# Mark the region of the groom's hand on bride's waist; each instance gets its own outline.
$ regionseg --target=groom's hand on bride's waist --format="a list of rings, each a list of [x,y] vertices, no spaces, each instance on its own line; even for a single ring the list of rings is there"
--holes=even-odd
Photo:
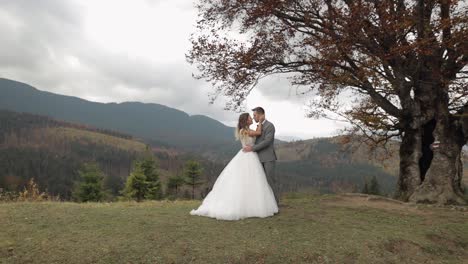
[[[252,150],[252,146],[248,145],[244,147],[243,146],[243,151],[246,152],[251,152]]]

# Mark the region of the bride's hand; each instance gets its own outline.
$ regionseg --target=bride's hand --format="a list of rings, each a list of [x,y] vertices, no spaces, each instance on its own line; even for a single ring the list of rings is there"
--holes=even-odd
[[[248,145],[246,145],[243,149],[244,152],[251,152],[252,150],[252,146]]]

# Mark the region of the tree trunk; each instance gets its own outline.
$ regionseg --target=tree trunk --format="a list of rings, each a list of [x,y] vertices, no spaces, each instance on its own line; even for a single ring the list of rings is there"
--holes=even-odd
[[[397,198],[406,201],[422,203],[453,204],[466,204],[463,195],[462,179],[463,173],[463,165],[461,160],[462,148],[468,138],[468,117],[464,117],[468,110],[468,105],[465,112],[459,113],[460,118],[450,114],[448,110],[448,95],[445,89],[441,89],[442,85],[431,85],[437,81],[433,80],[425,82],[429,86],[421,86],[416,90],[419,100],[412,106],[412,110],[404,122],[402,141],[400,147],[400,172],[396,194]],[[439,141],[439,147],[434,149],[430,147],[435,140]]]
[[[451,141],[453,140],[443,140],[440,149],[434,151],[434,157],[425,179],[422,183],[408,199],[412,202],[446,204],[466,204],[466,202],[463,198],[463,191],[461,183],[461,179],[463,174],[463,169],[461,159],[461,147]]]
[[[421,158],[422,154],[421,149],[421,134],[419,129],[407,129],[407,131],[403,134],[402,139],[400,146],[400,169],[397,190],[396,197],[404,201],[408,201],[409,198],[420,184],[421,183],[420,176],[420,171],[419,162]]]
[[[422,181],[420,185],[409,198],[409,201],[421,203],[454,204],[467,204],[463,197],[463,188],[461,182],[463,174],[463,165],[461,159],[462,148],[465,142],[463,133],[458,123],[451,120],[447,105],[449,99],[443,94],[439,94],[439,100],[437,104],[436,119],[436,124],[434,132],[435,139],[439,141],[439,147],[434,148],[432,160],[426,175],[422,174]]]

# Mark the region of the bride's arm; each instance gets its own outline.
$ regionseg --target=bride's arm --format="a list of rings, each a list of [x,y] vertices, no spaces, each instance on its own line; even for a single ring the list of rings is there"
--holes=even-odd
[[[249,130],[248,134],[250,137],[254,137],[259,136],[262,134],[262,124],[263,123],[259,122],[256,130],[255,131],[253,130]]]

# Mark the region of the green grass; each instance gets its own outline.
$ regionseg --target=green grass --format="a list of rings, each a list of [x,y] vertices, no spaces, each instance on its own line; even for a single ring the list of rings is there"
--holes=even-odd
[[[31,203],[0,203],[0,263],[464,263],[468,258],[468,216],[466,212],[446,208],[418,207],[386,202],[366,201],[358,197],[336,196],[317,196],[294,194],[284,198],[280,214],[269,218],[251,218],[238,221],[224,221],[203,217],[189,215],[189,211],[199,205],[201,201],[169,201],[136,203],[130,202],[80,204],[53,202]]]

